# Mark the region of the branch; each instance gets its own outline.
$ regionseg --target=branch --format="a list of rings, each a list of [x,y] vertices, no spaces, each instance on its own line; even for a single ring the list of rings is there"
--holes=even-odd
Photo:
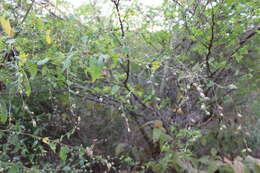
[[[128,84],[130,73],[130,58],[128,52],[126,56],[127,63],[125,71],[126,75],[126,77],[124,81],[123,82],[124,86],[127,90],[128,91],[129,91],[138,102],[140,104],[145,108],[151,111],[155,111],[153,109],[149,107],[144,103],[141,100],[137,95],[133,93],[133,91],[129,88]],[[110,0],[114,3],[117,13],[118,19],[120,24],[121,32],[121,37],[124,38],[125,36],[125,32],[123,24],[121,17],[119,8],[119,4],[120,0]],[[122,43],[121,45],[123,45]]]
[[[257,27],[252,30],[246,32],[245,36],[246,35],[241,41],[240,39],[240,43],[239,41],[237,48],[235,50],[230,56],[231,57],[243,47],[253,36],[257,34],[257,31],[260,31],[260,25],[257,26]]]
[[[119,22],[120,23],[121,35],[123,37],[125,37],[124,27],[123,24],[120,13],[119,6],[119,2],[121,1],[117,0],[119,1],[113,0],[112,1],[114,4],[116,8],[117,13]]]
[[[256,26],[255,28],[248,31],[246,31],[244,35],[245,35],[247,36],[243,36],[245,37],[239,41],[234,51],[228,56],[227,55],[228,59],[228,62],[230,62],[232,58],[246,43],[257,34],[258,31],[260,31],[260,25]],[[225,67],[224,69],[218,69],[213,72],[209,77],[211,78],[215,75],[217,74],[216,78],[223,72],[225,71]]]
[[[211,73],[209,61],[213,45],[214,39],[214,32],[215,20],[214,11],[212,7],[211,16],[212,21],[211,28],[211,36],[208,46],[208,52],[206,56],[206,63],[208,74],[208,76],[211,76]]]
[[[20,24],[18,25],[22,25],[26,19],[34,4],[35,0],[32,0],[32,2],[30,6],[27,10]],[[21,30],[19,30],[19,31],[15,33],[14,38],[15,38],[20,34]]]

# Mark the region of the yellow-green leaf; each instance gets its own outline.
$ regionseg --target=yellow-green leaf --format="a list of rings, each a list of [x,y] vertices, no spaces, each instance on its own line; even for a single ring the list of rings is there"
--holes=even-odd
[[[42,142],[47,143],[45,144],[49,144],[49,138],[48,137],[44,137],[43,139],[42,137]]]
[[[23,85],[25,89],[25,92],[27,96],[30,96],[31,92],[31,88],[30,83],[26,74],[22,69],[23,77]]]
[[[156,61],[154,61],[153,63],[152,61],[152,65],[151,69],[155,71],[156,70],[160,68],[160,62]]]
[[[68,152],[69,154],[70,149],[67,147],[61,147],[59,154],[60,157],[62,161],[66,161],[67,157]]]
[[[49,45],[50,44],[52,43],[51,34],[51,30],[47,30],[46,33],[46,41]]]
[[[12,36],[13,34],[13,32],[10,24],[9,19],[5,19],[2,15],[0,18],[0,22],[4,31],[8,36]]]
[[[22,52],[22,54],[21,52],[19,57],[21,58],[19,62],[19,65],[22,66],[26,63],[28,55]]]

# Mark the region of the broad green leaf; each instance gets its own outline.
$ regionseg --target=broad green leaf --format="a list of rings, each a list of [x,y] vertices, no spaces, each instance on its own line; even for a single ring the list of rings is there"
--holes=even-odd
[[[8,171],[8,173],[18,173],[19,172],[18,167],[17,165],[13,165]]]
[[[1,123],[5,123],[7,121],[8,117],[7,113],[4,113],[0,112],[0,121]]]
[[[155,142],[159,141],[162,134],[162,132],[160,128],[154,128],[153,131],[153,141]]]
[[[56,150],[56,143],[52,142],[50,142],[49,145],[50,147],[53,151],[54,153]]]
[[[30,80],[33,80],[37,74],[38,70],[38,68],[36,64],[32,64],[28,70],[30,75]]]
[[[61,147],[59,154],[59,158],[60,157],[62,161],[66,161],[67,157],[67,155],[70,151],[71,150],[67,147]]]
[[[24,71],[25,70],[22,70],[23,76],[23,85],[25,89],[25,92],[27,96],[30,96],[31,92],[31,88],[30,83],[26,74]]]
[[[92,82],[94,82],[98,79],[101,78],[104,65],[104,59],[101,55],[99,58],[92,56],[89,61],[89,64],[88,71],[91,75],[92,79]]]

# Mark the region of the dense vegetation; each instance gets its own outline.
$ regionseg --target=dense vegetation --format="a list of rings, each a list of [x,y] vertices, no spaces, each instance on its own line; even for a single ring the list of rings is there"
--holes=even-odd
[[[260,80],[259,35],[260,27],[259,14],[260,4],[258,0],[166,0],[160,6],[154,7],[143,6],[139,1],[125,1],[121,0],[97,1],[74,8],[68,2],[41,0],[0,0],[0,7],[0,165],[0,172],[112,172],[168,173],[197,172],[260,173]]]

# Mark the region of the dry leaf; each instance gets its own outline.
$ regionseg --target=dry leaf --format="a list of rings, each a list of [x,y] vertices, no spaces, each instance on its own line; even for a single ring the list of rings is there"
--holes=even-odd
[[[158,120],[154,121],[154,124],[153,124],[155,128],[162,128],[162,122]]]
[[[183,115],[185,113],[180,109],[173,109],[172,111],[175,113]]]

